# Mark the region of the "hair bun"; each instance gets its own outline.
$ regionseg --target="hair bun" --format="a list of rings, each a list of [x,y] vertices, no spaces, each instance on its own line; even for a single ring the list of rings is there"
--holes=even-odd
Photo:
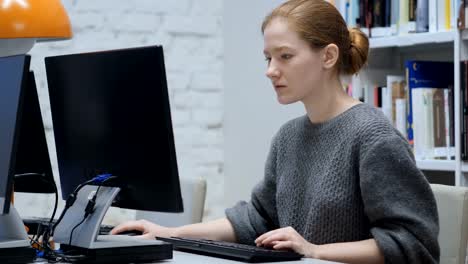
[[[354,74],[358,72],[365,64],[367,62],[369,50],[369,41],[367,36],[358,28],[350,28],[349,31],[350,41],[349,60],[349,67],[347,67],[346,72],[348,74]]]

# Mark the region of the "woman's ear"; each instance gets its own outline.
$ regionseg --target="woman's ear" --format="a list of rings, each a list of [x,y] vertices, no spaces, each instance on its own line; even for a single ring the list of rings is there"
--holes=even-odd
[[[329,44],[322,49],[322,53],[323,63],[324,68],[328,69],[332,69],[336,64],[338,60],[339,56],[339,49],[337,45],[335,44]]]

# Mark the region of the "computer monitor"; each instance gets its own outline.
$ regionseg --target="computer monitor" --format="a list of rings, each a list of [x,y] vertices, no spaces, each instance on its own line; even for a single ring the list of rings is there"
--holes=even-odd
[[[19,133],[15,158],[14,181],[14,192],[39,193],[53,193],[57,191],[55,186],[50,158],[47,143],[36,86],[35,77],[33,72],[29,72],[24,92],[22,112],[22,117],[19,123]]]
[[[182,206],[177,165],[164,64],[162,47],[148,47],[49,57],[45,60],[53,124],[62,192],[64,200],[81,183],[101,173],[109,173],[118,177],[116,186],[122,188],[113,206],[132,209],[171,212],[182,212]]]
[[[0,92],[1,93],[0,100],[0,206],[2,214],[8,214],[10,207],[12,190],[13,188],[13,177],[14,175],[16,151],[19,128],[18,126],[20,119],[22,100],[22,92],[27,83],[27,74],[29,70],[30,57],[26,56],[12,56],[0,58],[0,83],[1,87]]]
[[[17,212],[10,204],[11,200],[17,143],[21,118],[23,102],[24,89],[27,83],[30,61],[30,56],[20,55],[19,56],[3,57],[0,58],[0,209],[0,262],[4,263],[8,262],[23,263],[31,262],[35,256],[35,252],[30,246],[25,229]]]
[[[164,62],[163,50],[161,46],[144,47],[48,57],[45,60],[53,124],[62,192],[65,199],[80,184],[99,174],[111,174],[117,177],[106,185],[120,188],[119,194],[108,194],[108,199],[113,199],[112,206],[132,209],[171,212],[183,212],[180,189]],[[89,235],[93,240],[102,219],[88,220],[75,230],[80,237],[74,237],[65,243],[86,248],[94,247],[94,241],[83,241],[86,225],[96,225]],[[75,213],[70,212],[63,221],[73,223],[67,227],[58,226],[54,235],[55,241],[60,236],[57,232],[61,230],[69,233],[74,223],[83,216],[82,209],[76,209]],[[88,197],[93,194],[90,187],[84,191],[82,207],[85,207]],[[91,217],[102,218],[96,210]],[[106,194],[98,194],[98,199]]]

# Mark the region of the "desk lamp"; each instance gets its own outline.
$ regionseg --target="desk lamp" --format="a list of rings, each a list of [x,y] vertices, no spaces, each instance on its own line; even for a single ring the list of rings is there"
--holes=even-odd
[[[44,41],[52,41],[68,39],[72,38],[72,33],[70,21],[65,9],[59,0],[0,0],[0,57],[24,54],[31,50],[35,42]]]

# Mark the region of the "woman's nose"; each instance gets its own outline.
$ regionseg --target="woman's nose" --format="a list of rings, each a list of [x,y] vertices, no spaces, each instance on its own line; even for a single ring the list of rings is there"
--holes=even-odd
[[[273,79],[279,77],[279,73],[280,74],[278,69],[279,68],[275,67],[271,62],[268,66],[266,73],[266,76],[271,79]]]

